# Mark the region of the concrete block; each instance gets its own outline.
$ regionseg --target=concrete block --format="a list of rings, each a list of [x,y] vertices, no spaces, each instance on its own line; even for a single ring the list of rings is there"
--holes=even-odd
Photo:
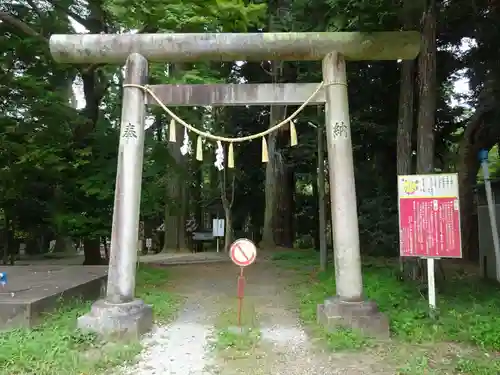
[[[341,300],[337,297],[332,297],[325,300],[324,304],[319,304],[317,308],[317,318],[318,322],[329,330],[333,330],[339,326],[350,328],[360,331],[364,334],[369,336],[381,338],[388,338],[390,334],[389,321],[387,317],[379,311],[374,301],[347,302]]]
[[[132,301],[118,304],[114,303],[110,303],[105,300],[98,300],[93,304],[89,313],[78,318],[77,323],[78,328],[82,330],[94,332],[107,338],[116,339],[137,339],[143,334],[149,331],[153,324],[153,315],[152,306],[145,304],[141,299],[135,299]]]

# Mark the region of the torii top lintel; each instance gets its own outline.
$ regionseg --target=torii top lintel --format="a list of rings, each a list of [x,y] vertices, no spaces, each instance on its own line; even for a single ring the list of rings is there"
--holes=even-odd
[[[173,33],[159,34],[91,34],[53,35],[50,39],[50,51],[56,61],[68,63],[98,63],[123,64],[131,53],[139,53],[152,62],[188,62],[205,60],[224,61],[252,61],[275,60],[289,61],[308,60],[321,60],[330,52],[336,51],[342,54],[346,60],[356,61],[365,60],[384,60],[413,59],[418,55],[420,48],[420,33],[413,31],[399,31],[395,32],[324,32],[282,33],[191,33],[179,34]]]

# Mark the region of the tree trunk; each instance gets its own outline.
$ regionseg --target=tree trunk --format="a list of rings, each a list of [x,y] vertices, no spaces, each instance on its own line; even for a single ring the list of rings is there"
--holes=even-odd
[[[109,262],[109,251],[107,238],[104,236],[102,236],[101,239],[101,243],[104,249],[105,255],[105,261],[108,262]]]
[[[229,253],[230,246],[233,240],[233,235],[232,237],[233,230],[232,215],[231,208],[224,208],[225,214],[225,223],[224,244],[224,250]]]
[[[176,138],[175,142],[169,142],[168,147],[171,155],[175,161],[177,166],[176,171],[168,183],[165,205],[165,224],[164,251],[189,251],[188,247],[185,240],[185,226],[187,210],[186,197],[187,199],[187,188],[185,180],[187,165],[180,151],[184,137],[184,127],[176,122],[175,129]],[[170,76],[180,80],[185,69],[182,63],[170,64]]]
[[[202,195],[203,181],[202,166],[200,162],[196,161],[194,167],[195,171],[194,174],[195,182],[191,189],[192,205],[194,213],[194,218],[200,227],[201,230],[203,216],[202,213]]]
[[[401,64],[401,77],[400,86],[399,107],[397,137],[397,175],[408,175],[412,174],[412,142],[411,138],[413,130],[414,114],[414,61],[410,60],[404,60]],[[414,259],[407,257],[408,258],[399,257],[400,274],[406,278],[411,278],[410,274],[416,267]]]
[[[2,261],[4,265],[6,265],[8,261],[9,245],[10,227],[9,222],[9,217],[5,209],[4,210],[4,228],[2,232],[3,235],[1,236],[2,242],[1,244],[2,248]]]
[[[99,236],[95,238],[85,238],[83,242],[84,248],[84,254],[85,258],[83,264],[84,265],[101,265],[105,263],[102,259],[101,255],[100,246],[100,241]]]
[[[182,172],[178,169],[185,167],[180,150],[184,134],[184,129],[181,124],[176,124],[176,142],[169,142],[169,148],[170,154],[176,162],[178,170],[174,172],[174,176],[167,182],[165,206],[165,214],[164,251],[186,251],[187,247],[185,241],[185,227],[184,229],[186,204],[185,205],[186,187]]]
[[[47,249],[46,238],[45,234],[37,231],[32,231],[29,235],[28,239],[26,241],[26,248],[25,250],[27,255],[35,255],[45,253]]]
[[[320,270],[325,271],[327,267],[327,261],[328,257],[326,235],[326,212],[325,189],[325,157],[324,148],[325,140],[324,129],[322,125],[318,125],[317,134],[317,180],[316,182],[318,194],[317,199],[318,209],[319,239],[320,261]]]
[[[314,211],[319,213],[319,189],[318,191],[319,183],[319,179],[317,171],[313,171],[312,176],[312,183],[313,203]],[[320,215],[316,215],[312,218],[313,222],[313,246],[316,251],[321,251],[320,238],[320,225],[319,221],[320,219]]]
[[[142,220],[140,220],[139,223],[138,238],[138,242],[137,247],[138,255],[140,254],[144,255],[147,254],[148,250],[146,244],[145,226],[145,222]]]
[[[436,0],[430,0],[423,16],[422,47],[418,60],[419,84],[419,101],[418,116],[417,139],[417,165],[416,170],[417,174],[428,174],[434,172],[434,134],[436,103],[437,84],[436,75]],[[421,266],[421,262],[416,262],[412,272],[413,280],[424,276],[424,267]]]
[[[462,240],[462,246],[463,258],[470,260],[477,261],[479,257],[478,248],[478,233],[477,210],[474,198],[474,186],[476,183],[477,175],[480,165],[477,157],[480,147],[474,144],[470,136],[469,136],[475,124],[470,124],[465,132],[459,147],[459,160],[458,164],[459,184],[459,192],[461,220]]]
[[[414,61],[410,60],[406,60],[401,63],[401,78],[400,87],[399,108],[397,138],[397,171],[398,175],[407,175],[412,173],[412,141],[411,139],[413,127],[414,113],[414,86],[413,82],[414,65]]]
[[[9,258],[12,262],[12,253],[13,249],[12,249],[14,241],[14,229],[12,225],[12,223],[8,218],[7,214],[4,211],[6,225],[5,226],[5,237],[3,247],[3,255],[2,260],[4,265],[8,265],[9,263]]]
[[[435,0],[431,0],[424,14],[423,21],[423,38],[422,49],[418,59],[419,77],[419,100],[418,117],[417,140],[417,174],[433,173],[434,169],[434,134],[436,103],[437,84],[436,83],[436,5]]]
[[[54,252],[63,253],[76,253],[76,248],[71,237],[67,236],[66,233],[61,233],[62,231],[61,226],[56,224],[60,221],[57,220],[58,215],[63,215],[65,212],[65,196],[62,185],[58,183],[55,187],[53,196],[55,209],[53,213],[53,221],[56,233]],[[76,99],[76,96],[73,90],[73,82],[75,77],[72,74],[71,78],[67,82],[67,94],[71,107],[77,110],[78,103]]]
[[[291,248],[293,247],[294,235],[293,223],[294,201],[294,189],[295,183],[293,173],[290,168],[285,165],[282,154],[277,154],[277,168],[275,168],[275,180],[276,184],[274,200],[275,198],[272,226],[273,224],[273,234],[274,244],[282,247]]]
[[[295,237],[295,188],[296,184],[295,179],[295,174],[292,166],[287,166],[286,171],[286,176],[285,183],[287,187],[286,192],[286,196],[283,198],[287,201],[286,208],[288,209],[283,212],[284,217],[283,236],[283,246],[289,248],[293,248]]]
[[[274,246],[274,219],[276,200],[277,183],[278,183],[276,167],[277,165],[277,132],[272,132],[267,138],[269,160],[266,165],[265,180],[265,199],[264,218],[262,236],[261,247],[266,248]],[[272,106],[270,114],[270,126],[275,125],[279,120],[279,110],[276,106]]]
[[[278,162],[277,158],[280,157],[277,143],[278,137],[278,132],[273,132],[267,137],[269,161],[266,165],[265,184],[265,199],[264,218],[262,236],[260,246],[264,248],[272,248],[275,244],[275,218],[277,211],[277,189],[279,182],[278,175],[279,171],[276,168]],[[280,0],[276,0],[269,5],[268,10],[268,32],[276,31],[278,22],[274,22],[279,15],[278,15],[281,4]],[[282,115],[286,112],[285,106],[270,106],[269,128],[277,124],[282,119]],[[277,61],[271,61],[271,75],[272,83],[277,83],[281,80],[282,72],[283,62]]]
[[[227,177],[228,169],[227,171],[227,164],[225,169],[219,173],[219,181],[220,195],[222,204],[225,214],[225,238],[224,247],[225,251],[229,251],[233,236],[233,221],[232,208],[234,203],[235,193],[235,180],[236,176],[234,172],[235,171],[231,172],[231,181],[229,187],[227,184]]]
[[[53,252],[64,253],[74,253],[76,252],[76,248],[71,238],[71,237],[61,234],[57,234],[55,240],[55,244]]]

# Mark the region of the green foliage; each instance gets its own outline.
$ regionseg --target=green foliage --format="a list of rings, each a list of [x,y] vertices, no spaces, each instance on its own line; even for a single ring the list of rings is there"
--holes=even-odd
[[[75,331],[75,322],[77,317],[87,313],[90,307],[89,303],[76,302],[64,307],[46,317],[43,324],[33,329],[19,329],[0,335],[0,374],[11,375],[51,375],[56,374],[79,375],[83,374],[96,375],[111,367],[121,365],[126,361],[131,361],[141,348],[139,342],[132,342],[125,344],[106,344],[93,334]],[[149,268],[142,266],[138,273],[138,294],[145,302],[154,306],[156,319],[162,321],[171,318],[178,305],[179,299],[175,296],[167,292],[165,286],[168,281],[168,273],[164,270]]]
[[[297,22],[303,22],[303,26],[308,28],[308,31],[326,31],[374,31],[382,29],[392,29],[397,24],[397,15],[394,3],[386,0],[371,1],[333,0],[310,1],[310,0],[293,1],[293,8],[294,12],[298,17]],[[311,16],[318,21],[311,24]]]
[[[128,27],[141,29],[145,26],[150,28],[154,27],[166,31],[193,32],[214,32],[223,30],[240,31],[246,31],[247,27],[259,25],[265,12],[266,4],[248,4],[241,0],[213,0],[209,1],[197,0],[188,2],[172,1],[168,3],[160,2],[161,7],[153,0],[134,1],[126,0],[106,0],[105,5],[106,10],[119,22],[124,22]]]
[[[360,239],[363,254],[378,256],[395,256],[399,250],[398,215],[397,206],[394,202],[398,199],[393,194],[390,196],[381,189],[374,188],[370,197],[365,198],[361,197],[359,205],[359,217]]]
[[[215,322],[216,330],[212,338],[212,343],[213,349],[217,351],[219,355],[226,359],[245,358],[251,356],[255,352],[260,341],[260,332],[255,309],[250,299],[246,299],[242,306],[241,319],[241,326],[238,326],[237,316],[237,310],[233,308],[226,308],[218,315]]]
[[[258,330],[251,328],[243,328],[238,332],[238,328],[233,326],[232,329],[229,327],[219,329],[216,333],[216,336],[213,341],[214,346],[217,351],[222,352],[225,357],[229,356],[232,358],[243,357],[249,355],[249,351],[255,348],[258,343],[260,338],[260,334]]]
[[[488,171],[490,175],[490,179],[496,179],[500,177],[500,160],[498,148],[498,145],[496,145],[489,151],[488,158]],[[478,173],[478,182],[483,184],[484,180],[483,171],[481,167]]]

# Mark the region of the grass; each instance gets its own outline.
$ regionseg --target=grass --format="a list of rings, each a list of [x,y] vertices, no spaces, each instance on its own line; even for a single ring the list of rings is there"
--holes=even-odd
[[[254,355],[260,339],[260,335],[255,308],[249,299],[246,299],[243,304],[241,322],[241,327],[238,326],[237,315],[237,308],[226,308],[218,315],[215,324],[215,331],[212,343],[214,348],[219,356],[225,359],[237,359],[246,358]]]
[[[419,286],[398,280],[397,268],[393,261],[372,259],[363,264],[363,278],[367,297],[376,301],[380,310],[387,314],[390,320],[392,339],[390,343],[383,343],[364,337],[358,333],[348,329],[341,329],[328,333],[316,324],[316,305],[324,301],[325,297],[335,295],[335,280],[333,272],[320,273],[314,271],[319,263],[317,253],[309,250],[299,252],[283,252],[275,254],[273,259],[276,264],[297,270],[297,285],[293,286],[300,300],[301,317],[326,344],[330,348],[334,350],[350,349],[365,349],[369,347],[383,347],[390,348],[391,356],[405,359],[406,363],[400,368],[400,374],[430,374],[437,373],[460,374],[495,375],[500,373],[500,358],[496,355],[500,350],[500,288],[496,285],[479,280],[463,272],[447,273],[447,281],[438,286],[437,301],[439,312],[437,319],[429,318],[426,292],[421,292]],[[449,349],[454,342],[455,350]]]
[[[107,369],[133,359],[141,348],[139,342],[133,342],[117,344],[104,344],[96,335],[82,332],[75,329],[76,318],[89,311],[91,302],[75,302],[63,307],[51,314],[47,314],[44,323],[32,329],[19,329],[0,334],[0,375],[92,375],[101,374]],[[137,281],[137,293],[145,302],[153,305],[156,319],[161,320],[168,320],[175,311],[179,301],[165,290],[165,285],[168,280],[168,272],[162,269],[155,269],[142,266],[138,272]]]

